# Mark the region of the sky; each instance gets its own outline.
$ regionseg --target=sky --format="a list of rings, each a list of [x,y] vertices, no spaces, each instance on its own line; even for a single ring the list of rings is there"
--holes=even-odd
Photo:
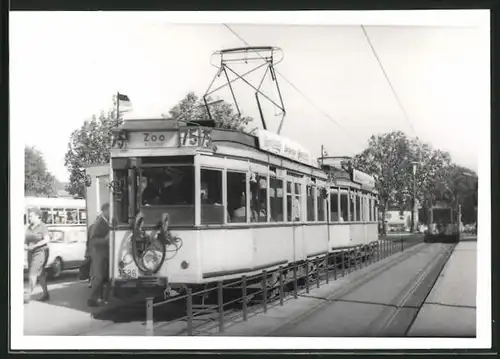
[[[49,169],[60,181],[67,181],[69,176],[64,166],[64,157],[71,132],[92,116],[110,108],[112,96],[118,91],[128,95],[134,108],[133,116],[159,117],[191,91],[203,96],[216,72],[210,62],[213,51],[246,45],[221,23],[226,23],[242,38],[251,45],[269,45],[281,47],[285,58],[276,67],[287,114],[285,120],[282,135],[300,143],[317,156],[322,143],[330,155],[353,155],[366,147],[368,138],[373,134],[399,130],[450,153],[456,163],[478,171],[479,142],[483,140],[477,123],[489,122],[489,40],[481,28],[467,24],[431,26],[363,24],[411,123],[407,121],[392,92],[358,22],[334,25],[280,24],[245,24],[230,21],[230,16],[214,24],[174,23],[157,15],[153,22],[143,17],[137,19],[96,13],[12,13],[10,24],[10,120],[22,123],[23,132],[17,135],[26,145],[35,146],[44,154]],[[255,117],[252,127],[261,126],[252,91],[240,85],[235,88],[244,114]],[[280,119],[272,107],[266,106],[265,117],[270,131],[276,131]],[[271,82],[266,80],[262,88],[273,98],[277,98]],[[232,101],[227,91],[218,95],[228,101]],[[288,84],[286,79],[299,89],[305,97]]]

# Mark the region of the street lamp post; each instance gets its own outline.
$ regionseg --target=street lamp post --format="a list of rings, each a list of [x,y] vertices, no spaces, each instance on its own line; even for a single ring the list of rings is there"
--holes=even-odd
[[[414,162],[411,162],[412,166],[413,176],[413,191],[412,202],[411,223],[411,230],[412,232],[416,232],[416,170],[418,162],[412,161]]]

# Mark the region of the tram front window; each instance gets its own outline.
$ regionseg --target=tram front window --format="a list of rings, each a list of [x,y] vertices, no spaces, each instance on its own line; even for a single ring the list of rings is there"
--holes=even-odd
[[[137,184],[137,201],[141,210],[145,215],[145,223],[161,219],[161,213],[167,212],[170,217],[170,223],[173,225],[194,225],[194,166],[163,166],[157,167],[142,168],[139,174]]]
[[[115,207],[114,215],[118,224],[129,224],[129,210],[133,216],[140,211],[144,214],[145,225],[157,225],[161,220],[163,213],[169,213],[169,224],[174,225],[180,225],[185,226],[194,225],[194,218],[195,214],[194,207],[194,167],[190,165],[144,167],[139,169],[130,176],[129,168],[115,168],[114,175],[113,195]],[[128,193],[131,185],[135,187],[135,194]]]

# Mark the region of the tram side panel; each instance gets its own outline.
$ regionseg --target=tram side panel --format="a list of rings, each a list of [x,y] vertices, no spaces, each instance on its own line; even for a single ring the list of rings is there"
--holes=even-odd
[[[322,224],[320,225],[307,225],[303,226],[304,230],[303,233],[304,253],[305,257],[318,255],[323,254],[329,251],[328,230],[327,225]]]
[[[378,224],[376,223],[369,223],[368,225],[367,223],[368,237],[368,243],[373,242],[378,240]]]
[[[337,248],[346,247],[353,245],[353,242],[351,234],[351,226],[348,224],[331,224],[329,227],[330,235],[329,242],[328,246],[330,250]]]
[[[268,266],[275,266],[284,265],[285,263],[294,261],[293,228],[292,226],[279,226],[275,227],[255,227],[251,229],[253,246],[253,258],[252,267],[257,268],[262,268],[267,269]]]
[[[207,230],[199,231],[201,236],[199,253],[200,257],[200,269],[203,282],[209,282],[214,278],[223,276],[226,277],[241,277],[246,270],[250,269],[253,265],[253,255],[254,249],[251,230],[243,228],[239,229],[235,228],[233,229]]]
[[[352,240],[349,245],[355,246],[365,244],[366,239],[365,238],[365,228],[366,224],[362,223],[354,223],[350,224],[350,235]]]

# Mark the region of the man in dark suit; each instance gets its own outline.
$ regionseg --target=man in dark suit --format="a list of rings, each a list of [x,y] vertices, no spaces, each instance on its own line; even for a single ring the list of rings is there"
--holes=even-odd
[[[89,252],[91,259],[91,264],[92,286],[91,295],[88,301],[88,306],[97,306],[104,303],[107,297],[104,288],[108,279],[109,253],[109,233],[110,229],[109,220],[109,204],[107,203],[101,207],[101,213],[93,224],[90,229],[89,242]]]

